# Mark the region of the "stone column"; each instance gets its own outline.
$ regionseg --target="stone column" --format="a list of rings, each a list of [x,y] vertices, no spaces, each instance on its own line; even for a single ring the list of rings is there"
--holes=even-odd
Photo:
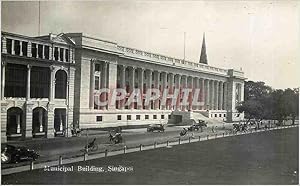
[[[175,77],[175,89],[176,89],[180,90],[180,92],[178,97],[176,103],[175,109],[178,110],[179,110],[180,106],[181,95],[181,91],[180,89],[181,87],[181,81],[182,75],[180,74],[176,74]]]
[[[215,81],[214,85],[215,83],[215,90],[214,101],[215,99],[214,104],[214,110],[218,110],[218,101],[219,97],[218,99],[219,93],[219,81]]]
[[[240,86],[241,90],[241,96],[240,99],[241,97],[240,101],[243,102],[244,100],[244,83],[245,82],[241,83],[241,88]]]
[[[210,92],[210,82],[209,84],[210,80],[208,79],[206,79],[205,82],[205,109],[208,110],[210,109],[210,94],[209,96]]]
[[[32,119],[33,112],[32,114],[33,103],[32,103],[28,101],[26,101],[26,115],[25,119],[26,117],[25,122],[25,136],[24,135],[24,132],[23,135],[23,139],[26,138],[32,138],[32,121],[33,117]]]
[[[51,45],[49,45],[49,60],[53,60],[53,54],[52,56],[53,50],[53,49]]]
[[[20,56],[23,56],[22,45],[22,41],[19,42],[20,46]]]
[[[154,71],[154,88],[157,89],[159,88],[159,80],[160,72],[158,71]],[[157,100],[154,100],[154,109],[157,110],[159,109],[159,99],[155,99]]]
[[[130,73],[131,75],[129,77],[130,94],[132,94],[133,90],[134,92],[135,84],[135,69],[136,69],[135,67],[131,67],[131,71]],[[131,103],[129,106],[130,109],[134,109],[134,103]]]
[[[58,61],[62,61],[62,59],[60,59],[60,48],[58,47],[57,46],[58,50]]]
[[[66,59],[66,50],[67,49],[63,48],[63,60],[65,63]]]
[[[173,94],[174,90],[173,92],[174,88],[174,75],[175,74],[171,73],[169,75],[169,82],[168,82],[169,84],[168,88],[169,92],[167,93],[172,94]],[[167,107],[169,110],[173,110],[172,103],[171,99],[167,99]]]
[[[223,83],[221,80],[219,88],[219,103],[218,108],[219,110],[223,110]]]
[[[126,76],[125,77],[126,66],[124,65],[122,65],[121,74],[121,88],[125,89],[126,91],[126,78],[125,80]],[[121,104],[120,106],[121,110],[124,110],[125,106],[125,101],[126,101],[125,97],[122,101],[121,99]]]
[[[50,103],[48,105],[48,120],[46,130],[46,134],[47,138],[53,138],[54,136],[54,104]]]
[[[42,45],[42,59],[45,59],[45,45]]]
[[[1,108],[0,113],[1,121],[0,125],[1,123],[1,143],[3,143],[7,142],[7,133],[6,135],[7,129],[7,107],[8,103],[3,101],[3,103],[1,100],[0,104]]]
[[[13,56],[15,53],[14,47],[15,43],[15,40],[12,40],[11,53]]]
[[[107,68],[108,64],[107,62],[103,62],[102,64],[102,68],[101,75],[102,73],[101,80],[101,88],[107,88]],[[106,93],[102,93],[100,97],[101,101],[103,101],[103,102],[107,100],[107,96]],[[101,106],[103,107],[99,107],[103,110],[104,110],[108,107],[106,106]]]
[[[205,82],[203,78],[201,78],[200,83],[200,102],[204,103],[203,104],[203,105],[198,108],[201,110],[205,110],[206,105],[205,104]]]
[[[146,72],[147,76],[147,83],[146,84],[147,88],[146,92],[147,91],[152,88],[152,70],[148,69]],[[151,103],[149,103],[146,108],[149,110],[151,109]]]
[[[36,58],[39,58],[38,48],[39,44],[37,42],[36,44]]]
[[[190,79],[188,88],[191,89],[191,93],[190,91],[189,96],[188,103],[189,101],[188,110],[193,110],[192,105],[192,98],[194,91],[194,87],[193,83],[194,85],[193,77],[188,78]]]
[[[167,85],[168,87],[167,78],[167,73],[166,72],[162,72],[162,84],[161,88],[160,92],[161,90],[161,95],[163,95],[164,91],[167,91]],[[161,109],[164,110],[168,109],[167,108],[167,104],[165,103],[160,103],[163,105]]]
[[[233,78],[230,78],[228,82],[228,87],[227,92],[228,90],[227,99],[228,97],[227,102],[227,120],[228,122],[232,122],[234,117],[233,115],[235,110],[236,103],[235,102],[236,98],[236,94],[235,92],[236,86],[234,81]]]
[[[95,83],[95,60],[93,59],[91,59],[90,64],[90,94],[89,105],[89,109],[94,109],[94,99]]]
[[[108,80],[107,84],[108,82],[108,87],[110,91],[108,95],[108,110],[115,110],[116,108],[116,102],[112,103],[111,101],[112,95],[112,91],[116,89],[117,87],[117,62],[115,61],[110,61],[108,65]]]
[[[209,103],[210,107],[209,105],[210,110],[213,110],[214,108],[214,80],[210,80],[210,105]]]
[[[54,98],[54,93],[55,85],[54,87],[55,83],[55,78],[54,67],[52,66],[50,66],[50,80],[49,95],[49,101],[52,102]]]
[[[26,100],[29,100],[30,98],[30,87],[31,73],[31,65],[27,65],[27,89]]]
[[[143,82],[144,74],[144,70],[146,69],[142,68],[139,68],[138,71],[138,86],[140,90],[141,96],[141,98],[142,102],[144,97],[143,95],[143,91],[145,90],[143,90],[144,80]],[[141,103],[138,104],[138,109],[143,110],[143,104]]]
[[[227,82],[224,82],[224,90],[223,99],[224,97],[223,102],[223,110],[228,110],[227,104],[228,98],[228,92],[227,88],[228,90],[228,86]]]
[[[6,66],[6,62],[2,61],[2,71],[1,86],[1,99],[2,101],[5,96],[4,92],[5,94],[5,78]]]
[[[184,89],[188,88],[187,79],[189,78],[185,75],[183,75],[182,77],[181,75],[182,83],[180,85],[180,90],[181,88],[180,95],[179,104],[181,103],[181,99],[182,99],[184,95],[183,92]],[[181,108],[182,111],[186,110],[188,106],[186,105],[182,105]]]

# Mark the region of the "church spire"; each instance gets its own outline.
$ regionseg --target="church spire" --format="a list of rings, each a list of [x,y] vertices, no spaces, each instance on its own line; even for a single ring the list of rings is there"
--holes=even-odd
[[[201,50],[200,61],[199,62],[201,63],[208,64],[206,52],[205,36],[205,32],[203,35],[202,47]]]

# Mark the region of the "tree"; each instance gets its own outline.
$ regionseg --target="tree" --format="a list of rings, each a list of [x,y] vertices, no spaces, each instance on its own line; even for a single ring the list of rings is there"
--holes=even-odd
[[[288,116],[292,118],[292,124],[294,125],[296,117],[298,116],[299,110],[299,90],[297,89],[291,90],[293,89],[286,89],[283,94],[283,97],[282,97],[284,104],[284,109],[286,116]]]

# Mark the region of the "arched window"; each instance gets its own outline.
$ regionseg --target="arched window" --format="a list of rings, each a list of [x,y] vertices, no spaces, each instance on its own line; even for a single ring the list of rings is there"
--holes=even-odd
[[[38,108],[33,109],[33,115],[32,124],[33,134],[39,133],[41,132],[45,132],[45,129],[47,125],[46,126],[47,118],[47,113],[45,109],[41,107],[36,107]]]
[[[67,75],[65,71],[63,70],[59,70],[56,72],[55,79],[55,98],[60,99],[66,99],[67,81]]]
[[[22,109],[21,109],[17,107],[13,107],[7,110],[7,135],[16,134],[20,134],[21,132],[22,125],[23,121],[23,113]]]

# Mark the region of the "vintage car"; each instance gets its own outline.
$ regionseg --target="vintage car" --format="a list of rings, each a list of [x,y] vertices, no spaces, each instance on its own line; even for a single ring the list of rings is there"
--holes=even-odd
[[[38,153],[37,153],[33,150],[31,150],[25,147],[9,145],[5,145],[3,149],[1,149],[1,163],[17,163],[26,160],[32,160],[34,161],[38,159],[39,155]]]
[[[151,124],[153,125],[149,125],[147,128],[147,132],[152,132],[156,131],[160,132],[164,132],[164,130],[165,130],[163,125],[161,124]]]
[[[203,120],[198,120],[198,123],[196,123],[196,122],[189,127],[188,126],[188,131],[196,131],[194,130],[199,131],[197,130],[201,129],[201,127],[207,127],[207,123]]]
[[[188,126],[188,131],[197,131],[202,127],[198,124],[195,124],[191,125],[189,128]]]

